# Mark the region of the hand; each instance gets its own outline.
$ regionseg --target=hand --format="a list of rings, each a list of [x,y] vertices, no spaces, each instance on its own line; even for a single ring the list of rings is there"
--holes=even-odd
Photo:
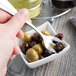
[[[29,17],[28,19],[29,13],[27,9],[23,9],[18,12],[18,13],[13,16],[0,9],[0,75],[3,76],[6,74],[7,68],[7,64],[10,58],[10,60],[12,60],[14,56],[18,55],[20,50],[18,46],[16,44],[15,38],[18,37],[19,38],[23,38],[24,36],[24,35],[21,29],[27,19],[28,20],[30,21]]]

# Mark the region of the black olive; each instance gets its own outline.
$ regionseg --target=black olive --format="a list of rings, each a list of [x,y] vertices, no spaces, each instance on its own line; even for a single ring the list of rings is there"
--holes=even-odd
[[[64,36],[62,35],[64,34],[59,33],[56,35],[54,36],[62,40]]]
[[[39,42],[40,40],[40,36],[37,32],[33,34],[32,39],[34,41]]]
[[[21,48],[21,50],[25,55],[26,53],[26,52],[30,47],[29,48],[29,43],[25,41],[20,48]]]
[[[34,41],[33,40],[30,44],[31,49],[34,45],[36,45],[36,42]]]
[[[25,49],[27,48],[25,48],[21,46],[20,47],[21,50],[25,55],[27,50]]]
[[[51,56],[49,55],[54,54],[50,51],[48,50],[45,50],[43,54],[44,57]]]
[[[55,48],[54,48],[57,53],[58,53],[64,49],[64,44],[60,42],[58,42],[57,44],[56,42]]]
[[[64,36],[62,35],[64,34],[59,33],[56,35],[54,36],[58,38],[61,40],[62,40]],[[57,42],[58,41],[54,41],[52,42],[56,44]]]

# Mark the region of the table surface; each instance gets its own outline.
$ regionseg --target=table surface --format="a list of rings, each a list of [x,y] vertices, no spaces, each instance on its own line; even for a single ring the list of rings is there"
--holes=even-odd
[[[7,75],[5,76],[76,76],[76,28],[70,23],[69,18],[72,17],[76,17],[76,8],[73,8],[69,13],[54,20],[54,22],[52,24],[53,27],[56,31],[58,33],[60,32],[64,34],[64,40],[68,42],[69,43],[71,47],[68,52],[63,55],[57,59],[53,61],[52,61],[49,63],[41,66],[34,69],[29,69],[24,63],[20,56],[18,56],[12,61],[8,63],[8,68]],[[47,21],[48,20],[33,20],[33,24],[37,26],[35,27],[37,27],[43,23]],[[22,29],[26,31],[27,31],[31,29],[31,28],[28,27],[30,26],[27,26]]]

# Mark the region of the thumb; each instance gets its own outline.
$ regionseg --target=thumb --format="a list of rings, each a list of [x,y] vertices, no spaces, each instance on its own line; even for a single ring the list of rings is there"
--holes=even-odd
[[[22,27],[27,19],[28,19],[29,13],[27,9],[23,9],[21,10],[17,13],[6,23],[8,28],[8,32],[9,30],[11,35],[15,35],[16,37],[16,35]]]

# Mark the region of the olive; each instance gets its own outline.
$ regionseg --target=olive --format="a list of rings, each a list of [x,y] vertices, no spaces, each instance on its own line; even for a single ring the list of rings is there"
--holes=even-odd
[[[27,34],[25,31],[24,36],[25,41],[30,42],[32,39],[32,35],[28,33]]]
[[[43,54],[44,57],[50,56],[50,55],[54,54],[54,53],[48,50],[45,50]]]
[[[42,40],[44,40],[40,37],[39,43],[42,43]]]
[[[54,36],[62,40],[64,36],[63,35],[62,33],[58,33],[58,34]]]
[[[20,50],[21,48],[22,53],[26,54],[26,50],[27,51],[24,47],[20,46]]]
[[[42,42],[42,46],[45,50],[45,46],[43,40]]]
[[[43,53],[43,49],[41,45],[42,44],[37,44],[33,46],[33,50],[34,48],[38,53],[39,55]]]
[[[64,45],[62,42],[57,42],[59,43],[56,43],[55,47],[55,51],[58,53],[63,50],[65,46]]]
[[[31,49],[34,45],[36,45],[36,42],[34,41],[33,40],[30,44]]]
[[[37,52],[35,52],[37,51],[32,48],[31,48],[27,50],[26,55],[26,60],[29,62],[33,62],[39,60],[39,56]]]
[[[44,35],[51,36],[50,32],[48,30],[45,30],[41,31]]]
[[[29,43],[28,43],[25,41],[20,48],[21,48],[21,50],[25,55],[26,53],[26,52],[30,47]]]
[[[35,32],[32,37],[32,40],[38,42],[40,41],[40,35],[36,32]]]

